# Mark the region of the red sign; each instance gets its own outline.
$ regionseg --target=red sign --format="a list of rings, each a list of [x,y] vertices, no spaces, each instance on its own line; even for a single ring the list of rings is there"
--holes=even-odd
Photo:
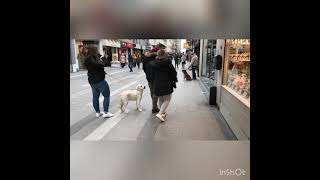
[[[133,44],[132,43],[122,42],[121,43],[121,47],[124,48],[131,48],[129,49],[133,48]]]
[[[127,48],[133,48],[133,44],[129,43],[127,43]]]

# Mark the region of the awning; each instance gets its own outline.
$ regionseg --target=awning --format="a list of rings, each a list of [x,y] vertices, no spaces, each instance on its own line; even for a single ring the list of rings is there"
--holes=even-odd
[[[120,41],[117,40],[105,39],[103,40],[102,41],[102,45],[105,46],[115,47],[120,48]]]

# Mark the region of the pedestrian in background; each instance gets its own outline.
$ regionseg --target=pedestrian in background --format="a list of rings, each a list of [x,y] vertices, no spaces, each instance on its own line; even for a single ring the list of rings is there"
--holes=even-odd
[[[184,53],[181,58],[182,62],[182,68],[185,69],[186,59],[186,57]]]
[[[140,53],[138,53],[136,58],[136,62],[138,67],[139,70],[140,68],[141,58]]]
[[[123,52],[120,57],[120,59],[121,67],[124,68],[126,61],[126,57]]]
[[[133,69],[133,58],[130,52],[128,54],[128,62],[129,64],[128,65],[131,73],[132,71],[133,73],[132,67]]]
[[[173,64],[172,60],[173,62],[174,60],[174,56],[171,52],[169,55],[169,58]]]
[[[134,54],[132,55],[133,61],[132,65],[135,69],[136,65],[136,62],[137,58],[136,54]]]
[[[165,50],[164,49],[160,49],[157,53],[157,58],[156,60],[151,62],[152,70],[152,74],[154,81],[154,92],[157,97],[158,95],[159,101],[160,112],[155,116],[158,118],[163,122],[164,122],[167,115],[166,110],[168,108],[171,98],[173,92],[173,88],[176,88],[176,82],[178,82],[177,77],[177,73],[170,60]]]
[[[175,68],[178,69],[179,63],[178,55],[176,53],[174,54]]]
[[[113,114],[109,112],[110,95],[110,91],[109,86],[106,80],[105,81],[105,76],[106,72],[104,71],[104,67],[106,67],[108,63],[109,62],[103,61],[101,60],[99,55],[98,52],[97,47],[91,45],[88,49],[88,55],[85,60],[85,67],[87,68],[88,72],[88,80],[92,90],[93,97],[92,101],[94,109],[96,113],[96,117],[100,117],[102,114],[104,118],[112,117],[114,115]],[[100,112],[99,99],[101,93],[104,97],[103,106],[104,112],[102,113]]]
[[[198,68],[199,63],[198,58],[198,57],[193,51],[191,54],[191,62],[189,67],[189,69],[191,65],[192,71],[193,80],[196,80],[196,72],[195,72]]]
[[[144,51],[141,55],[141,62],[144,63],[146,56],[145,55],[146,51]]]
[[[84,62],[87,55],[87,51],[88,51],[86,47],[85,46],[81,46],[79,49],[79,53],[77,57],[77,58],[79,62],[79,68],[81,69],[85,69]]]

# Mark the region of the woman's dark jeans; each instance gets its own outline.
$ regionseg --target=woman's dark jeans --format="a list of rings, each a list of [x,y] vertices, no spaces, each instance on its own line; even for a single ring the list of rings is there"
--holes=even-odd
[[[94,84],[90,84],[91,86],[92,91],[93,95],[93,106],[96,112],[96,113],[100,113],[100,109],[99,102],[100,92],[104,97],[103,106],[105,114],[106,113],[107,113],[109,109],[110,97],[110,91],[109,86],[106,80],[104,80]]]

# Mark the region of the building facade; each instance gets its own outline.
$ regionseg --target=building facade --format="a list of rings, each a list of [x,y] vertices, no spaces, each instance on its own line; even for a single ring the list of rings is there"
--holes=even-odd
[[[119,61],[121,54],[125,55],[127,59],[129,53],[133,54],[133,53],[137,54],[138,53],[142,54],[146,49],[152,49],[156,45],[160,43],[166,46],[167,52],[171,53],[180,51],[180,45],[179,47],[180,40],[172,39],[92,39],[88,40],[76,39],[70,39],[70,50],[71,54],[70,59],[70,72],[77,72],[81,70],[85,70],[84,65],[84,60],[81,55],[81,52],[84,46],[93,45],[97,47],[100,54],[103,55],[107,54],[111,61]]]
[[[250,39],[219,39],[215,40],[205,39],[200,39],[199,41],[193,40],[190,40],[192,51],[197,52],[197,43],[199,42],[200,46],[199,47],[199,74],[201,75],[200,80],[207,88],[216,87],[216,104],[222,115],[236,136],[240,140],[246,140],[250,139]],[[221,66],[217,64],[218,54],[221,59]]]

